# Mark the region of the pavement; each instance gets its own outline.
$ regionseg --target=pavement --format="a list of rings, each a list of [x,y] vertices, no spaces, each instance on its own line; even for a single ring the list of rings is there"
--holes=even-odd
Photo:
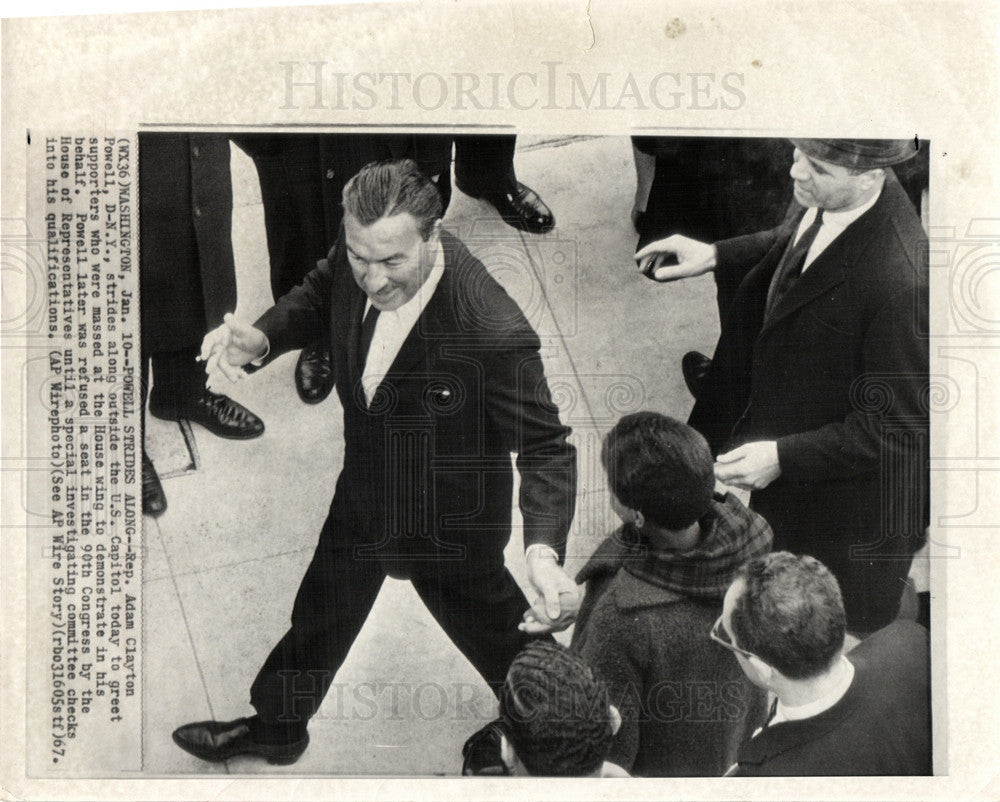
[[[316,407],[300,403],[293,385],[296,354],[289,354],[239,383],[217,388],[255,411],[267,424],[263,437],[245,442],[224,441],[196,425],[169,423],[147,416],[147,448],[161,475],[170,507],[159,519],[145,518],[143,578],[144,679],[143,772],[148,775],[240,774],[377,776],[456,775],[460,770],[463,740],[495,716],[496,702],[485,683],[433,620],[408,582],[388,579],[320,711],[310,724],[311,746],[297,763],[283,768],[244,758],[209,765],[174,746],[170,732],[185,722],[250,715],[249,688],[259,666],[285,630],[298,583],[312,555],[342,461],[341,411],[335,394]],[[639,275],[631,258],[637,237],[629,219],[636,185],[629,137],[520,137],[515,162],[518,178],[539,192],[557,216],[557,229],[541,237],[506,228],[491,206],[456,192],[444,219],[517,300],[541,337],[548,382],[579,453],[579,499],[568,546],[567,569],[573,574],[615,524],[599,459],[601,437],[625,413],[650,408],[685,420],[692,402],[679,371],[681,355],[691,349],[711,352],[718,334],[714,284],[709,275],[672,285],[658,285]],[[233,229],[239,300],[237,314],[251,321],[271,305],[263,214],[253,163],[233,147],[234,214]],[[514,529],[505,557],[512,574],[526,588],[517,506]]]

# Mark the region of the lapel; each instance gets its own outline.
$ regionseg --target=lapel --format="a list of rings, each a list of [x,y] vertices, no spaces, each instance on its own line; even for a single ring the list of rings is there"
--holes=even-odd
[[[845,282],[848,272],[857,262],[867,244],[878,230],[888,199],[888,182],[875,205],[847,227],[811,264],[798,280],[793,284],[775,306],[770,316],[765,317],[761,332],[762,338],[780,322],[815,299],[824,295],[833,287]]]
[[[742,283],[746,300],[760,298],[760,309],[762,314],[765,305],[769,288],[782,257],[788,248],[801,220],[805,213],[805,208],[800,208],[798,212],[782,223],[780,232],[776,238],[774,243],[760,261],[748,271]],[[755,301],[752,306],[757,306]]]
[[[766,725],[754,736],[739,748],[738,763],[760,765],[791,750],[807,749],[810,744],[829,735],[842,725],[853,713],[857,706],[855,698],[857,691],[853,682],[844,697],[832,707],[813,717],[794,721],[784,721],[771,725]]]
[[[351,278],[354,289],[350,294],[348,309],[347,342],[347,360],[351,377],[351,386],[355,386],[360,381],[364,365],[359,363],[358,355],[362,321],[367,301],[367,296]]]

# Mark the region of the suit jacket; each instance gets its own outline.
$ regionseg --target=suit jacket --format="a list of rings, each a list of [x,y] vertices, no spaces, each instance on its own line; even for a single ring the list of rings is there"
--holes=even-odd
[[[716,452],[751,441],[776,440],[782,473],[768,488],[752,493],[752,505],[773,525],[776,548],[812,554],[829,565],[841,580],[867,562],[911,554],[922,545],[928,518],[928,316],[927,239],[910,202],[890,171],[878,201],[821,253],[765,318],[765,303],[772,276],[805,210],[800,210],[775,230],[718,242],[717,282],[722,330],[705,391],[694,406],[689,422],[706,436]]]
[[[742,746],[738,755],[737,776],[929,775],[932,770],[928,632],[911,621],[898,621],[866,639],[847,656],[855,667],[855,676],[847,692],[834,706],[811,718],[782,722],[766,728]]]
[[[147,352],[176,350],[199,345],[207,330],[221,324],[224,313],[233,311],[236,304],[236,279],[231,234],[232,196],[229,141],[223,136],[170,133],[145,133],[139,135],[139,178],[142,320],[142,345]]]
[[[335,510],[359,521],[358,556],[383,560],[392,573],[409,574],[426,561],[451,562],[464,572],[493,571],[503,565],[503,549],[510,536],[513,476],[510,454],[516,452],[525,544],[547,543],[562,555],[575,504],[576,457],[548,390],[539,353],[540,341],[513,300],[455,236],[442,231],[445,272],[368,407],[359,384],[363,367],[357,350],[366,296],[354,281],[342,238],[300,285],[279,300],[256,324],[269,337],[270,357],[304,346],[328,329],[337,389],[344,415],[345,456],[333,503]]]

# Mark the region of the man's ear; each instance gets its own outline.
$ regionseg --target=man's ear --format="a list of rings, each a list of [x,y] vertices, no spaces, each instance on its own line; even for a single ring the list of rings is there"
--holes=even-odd
[[[515,774],[516,755],[512,746],[505,735],[501,734],[500,739],[500,753],[501,759],[511,773]]]
[[[885,177],[885,170],[882,168],[874,168],[861,174],[861,184],[865,192],[869,190]]]
[[[622,724],[622,718],[618,709],[613,705],[609,705],[609,711],[611,720],[612,732],[613,736],[617,734]]]
[[[752,678],[763,684],[769,686],[775,672],[774,668],[756,655],[751,655],[745,659],[753,674]]]

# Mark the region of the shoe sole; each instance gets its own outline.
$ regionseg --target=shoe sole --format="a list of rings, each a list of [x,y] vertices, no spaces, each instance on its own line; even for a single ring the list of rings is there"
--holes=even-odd
[[[183,419],[200,426],[214,435],[224,439],[237,440],[245,440],[254,439],[263,435],[265,428],[262,427],[260,431],[249,434],[236,434],[232,433],[228,430],[216,430],[196,420],[183,415],[177,415],[167,414],[150,407],[148,412],[155,418],[166,421],[174,422],[178,422]]]
[[[271,765],[290,765],[296,763],[309,745],[308,735],[304,740],[287,747],[274,747],[258,746],[254,749],[244,750],[235,749],[221,753],[205,753],[191,747],[178,738],[174,732],[172,738],[176,745],[189,754],[207,762],[217,763],[226,761],[236,757],[256,757],[264,759]],[[268,754],[269,749],[281,750],[275,754]]]

